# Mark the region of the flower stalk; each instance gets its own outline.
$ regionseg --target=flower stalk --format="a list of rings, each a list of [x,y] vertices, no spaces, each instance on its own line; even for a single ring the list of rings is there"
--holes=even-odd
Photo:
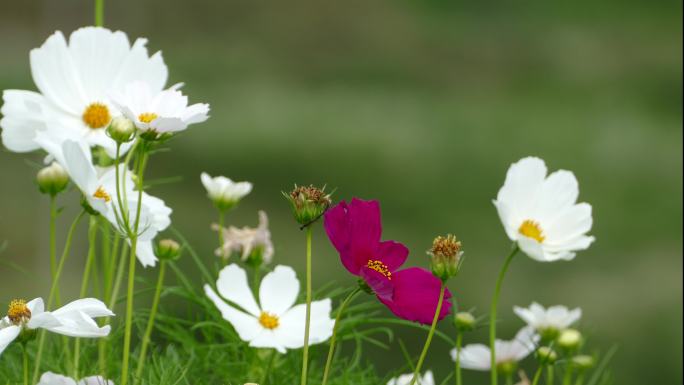
[[[446,290],[446,283],[442,280],[439,297],[436,309],[432,323],[425,343],[421,354],[415,368],[412,380],[411,379],[410,385],[414,385],[419,378],[421,369],[426,356],[434,334],[441,310],[443,303]]]
[[[496,337],[496,325],[498,301],[500,296],[501,286],[506,273],[513,258],[517,253],[519,249],[517,245],[515,245],[512,251],[505,260],[504,264],[500,272],[496,283],[495,290],[490,309],[490,314],[489,335],[491,363],[491,385],[497,385],[498,380],[495,345]]]
[[[312,253],[311,247],[312,239],[312,227],[307,225],[306,230],[306,314],[303,353],[303,358],[301,378],[300,385],[307,385],[308,375],[308,359],[309,341],[311,317],[312,287],[312,265],[311,261]]]
[[[344,299],[340,306],[338,310],[333,329],[332,335],[330,340],[330,344],[327,358],[326,362],[322,381],[322,385],[326,385],[334,355],[336,341],[336,337],[339,326],[340,321],[344,312],[349,304],[358,293],[362,291],[362,287],[358,286]]]
[[[142,341],[142,345],[138,362],[138,367],[136,371],[136,377],[137,379],[141,378],[146,356],[148,345],[149,347],[151,333],[153,329],[156,315],[162,290],[165,274],[167,261],[163,259],[160,263],[160,268],[152,305],[148,321]]]
[[[97,217],[90,216],[88,234],[89,245],[86,263],[83,274],[79,298],[84,298],[87,292],[90,274],[91,269],[94,261],[97,238]],[[73,378],[79,378],[78,369],[79,371],[80,347],[80,338],[76,338],[75,341],[73,367]]]
[[[460,356],[461,352],[463,336],[463,331],[457,331],[456,344],[456,348],[455,371],[455,381],[456,385],[462,385],[462,381],[461,364],[460,365],[461,360]]]

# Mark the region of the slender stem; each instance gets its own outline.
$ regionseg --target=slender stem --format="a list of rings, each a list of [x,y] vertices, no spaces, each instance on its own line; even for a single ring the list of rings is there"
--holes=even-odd
[[[160,269],[150,314],[144,335],[142,341],[142,345],[139,357],[138,366],[136,372],[136,380],[141,377],[145,361],[147,349],[149,345],[151,333],[152,332],[159,302],[164,280],[166,268],[166,260],[162,260],[160,264]]]
[[[55,276],[57,267],[56,244],[56,220],[58,215],[57,211],[56,202],[56,197],[51,195],[50,202],[50,220],[49,229],[50,237],[49,237],[51,277],[53,282],[55,280]],[[56,296],[56,300],[57,306],[61,306],[61,300],[60,296],[59,287],[57,287]]]
[[[542,370],[544,366],[545,365],[540,364],[535,373],[533,378],[532,385],[537,385],[541,376]]]
[[[421,368],[425,359],[434,334],[439,317],[442,308],[446,287],[445,282],[442,282],[438,301],[437,305],[431,326],[422,352],[416,365],[412,379],[409,385],[413,385],[419,380]]]
[[[89,278],[95,255],[95,250],[97,238],[97,217],[91,215],[89,222],[88,237],[89,245],[86,263],[83,274],[79,298],[84,298],[87,293]],[[73,374],[73,378],[79,378],[78,372],[80,355],[80,338],[75,339]]]
[[[511,372],[507,372],[505,376],[506,385],[513,385],[513,373]]]
[[[489,337],[491,356],[491,385],[497,385],[498,381],[495,346],[496,334],[497,307],[502,283],[505,275],[513,258],[519,250],[517,245],[515,245],[512,251],[505,260],[504,264],[500,272],[496,283],[495,290],[491,305],[490,314]]]
[[[322,385],[326,385],[334,355],[336,341],[336,337],[339,326],[340,321],[345,310],[348,305],[357,294],[362,290],[361,287],[357,287],[345,298],[338,309],[335,322],[333,329],[332,335],[330,340],[330,344],[327,358],[326,362],[322,381]]]
[[[22,344],[23,360],[23,373],[24,385],[29,385],[29,374],[28,363],[29,359],[28,354],[25,343]]]
[[[546,379],[547,381],[547,385],[553,385],[554,381],[554,366],[551,364],[550,363],[547,367],[547,375]]]
[[[584,370],[582,370],[577,374],[575,385],[583,385],[584,383],[585,374]]]
[[[456,348],[455,371],[455,379],[456,385],[462,385],[461,361],[461,356],[460,358],[463,336],[463,332],[458,331],[456,341]]]
[[[565,372],[563,378],[562,384],[565,385],[571,385],[572,376],[573,368],[571,363],[568,363],[566,366]]]
[[[269,375],[274,363],[277,353],[275,349],[273,349],[269,358],[268,365],[267,363],[266,369],[263,373],[260,381],[259,384],[265,384],[267,383],[268,375]]]
[[[94,17],[95,21],[95,26],[100,26],[100,27],[104,25],[104,0],[95,0],[95,13]]]
[[[311,315],[312,287],[311,247],[312,235],[312,229],[310,225],[306,229],[306,314],[304,340],[302,369],[300,385],[307,385],[308,375],[308,358],[309,338]]]
[[[218,231],[219,249],[222,253],[223,252],[224,238],[224,232],[225,214],[225,210],[219,209],[218,210],[219,215],[218,220],[218,224],[219,228]],[[227,259],[228,256],[223,256],[222,254],[222,258]]]

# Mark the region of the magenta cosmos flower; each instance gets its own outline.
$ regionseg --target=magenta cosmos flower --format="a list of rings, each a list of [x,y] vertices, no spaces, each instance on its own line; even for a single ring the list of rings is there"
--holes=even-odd
[[[436,308],[441,286],[440,280],[427,270],[415,267],[399,270],[407,258],[409,251],[403,244],[393,241],[381,241],[382,226],[379,203],[375,201],[367,201],[354,198],[349,204],[343,201],[325,213],[324,226],[331,242],[339,253],[342,263],[349,272],[363,279],[381,301],[396,315],[401,318],[426,324],[431,324]],[[443,318],[450,312],[451,304],[449,300],[452,294],[447,290],[439,319]]]

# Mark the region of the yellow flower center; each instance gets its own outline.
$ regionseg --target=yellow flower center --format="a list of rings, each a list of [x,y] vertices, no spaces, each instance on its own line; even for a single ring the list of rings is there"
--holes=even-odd
[[[111,116],[107,106],[104,104],[96,102],[88,105],[83,113],[82,118],[85,124],[92,129],[96,129],[101,128],[107,125],[111,121]]]
[[[11,300],[7,314],[9,319],[13,324],[17,325],[21,323],[26,322],[31,318],[31,312],[28,308],[25,300]]]
[[[259,321],[262,326],[267,329],[272,329],[270,330],[276,329],[279,325],[279,319],[276,315],[266,312],[262,312],[259,318]]]
[[[99,186],[93,195],[93,197],[100,199],[102,199],[107,203],[111,201],[111,197],[102,186]]]
[[[378,260],[369,260],[367,263],[367,267],[378,272],[390,280],[391,280],[392,274],[391,272],[386,265],[382,262]]]
[[[542,234],[542,230],[538,222],[528,219],[523,222],[519,228],[519,233],[527,237],[534,239],[540,243],[541,243],[545,240],[545,236]]]
[[[156,113],[148,112],[144,113],[141,113],[138,117],[139,120],[144,123],[151,123],[151,122],[159,117]]]

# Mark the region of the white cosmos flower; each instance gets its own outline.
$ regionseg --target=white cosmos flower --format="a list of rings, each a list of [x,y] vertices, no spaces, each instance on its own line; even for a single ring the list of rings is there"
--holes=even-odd
[[[409,374],[404,374],[399,376],[395,378],[390,379],[387,383],[387,385],[410,385],[411,381],[413,378],[413,373]],[[417,380],[416,385],[435,385],[435,382],[433,374],[429,369],[424,375]]]
[[[529,308],[514,307],[514,312],[531,327],[540,332],[549,330],[560,331],[567,328],[581,318],[582,312],[580,308],[570,310],[566,307],[560,305],[552,306],[547,309],[534,301]]]
[[[177,89],[159,90],[151,88],[148,83],[139,81],[130,83],[121,90],[113,93],[112,98],[113,102],[128,119],[132,120],[138,129],[142,131],[153,131],[159,133],[171,133],[185,130],[189,124],[200,123],[208,119],[209,105],[202,103],[188,105],[188,98]]]
[[[579,192],[577,180],[572,172],[563,170],[556,171],[547,176],[547,169],[543,160],[533,157],[524,158],[510,166],[503,187],[499,190],[497,198],[494,202],[508,237],[517,243],[522,251],[535,260],[546,262],[574,259],[576,251],[587,249],[596,238],[586,235],[592,228],[592,207],[586,203],[576,203]]]
[[[539,337],[535,332],[533,328],[525,327],[518,332],[513,340],[507,341],[497,339],[495,342],[496,358],[497,365],[508,363],[516,363],[522,360],[535,350]],[[460,354],[460,359],[461,367],[473,370],[488,371],[491,367],[491,352],[489,346],[482,344],[469,344],[461,349]],[[457,349],[452,349],[451,354],[452,359],[455,361],[457,356]]]
[[[222,269],[216,284],[219,295],[208,285],[204,286],[205,293],[213,302],[227,321],[231,323],[241,339],[249,343],[250,347],[265,348],[273,348],[282,353],[288,350],[303,347],[306,304],[295,305],[299,290],[299,282],[294,271],[291,267],[279,265],[264,277],[259,287],[259,303],[257,303],[248,283],[246,272],[236,264],[231,264]],[[312,301],[311,306],[310,345],[326,341],[331,336],[334,323],[330,316],[331,308],[330,298],[318,301]],[[228,303],[224,299],[233,303],[234,305]],[[241,310],[233,305],[239,306]]]
[[[262,263],[267,264],[271,262],[274,254],[274,247],[271,238],[271,234],[268,227],[268,217],[264,211],[259,211],[259,225],[255,228],[248,227],[238,228],[231,226],[227,229],[221,228],[216,224],[212,226],[214,230],[223,231],[223,245],[216,250],[215,254],[220,257],[226,258],[230,257],[233,253],[239,253],[242,261],[246,261],[251,257],[255,256],[261,259]]]
[[[150,57],[146,48],[147,39],[139,38],[131,45],[126,34],[120,31],[113,32],[102,27],[86,27],[73,31],[68,42],[59,30],[49,37],[42,46],[31,51],[30,58],[32,76],[39,92],[20,90],[6,90],[3,94],[4,103],[1,110],[2,141],[7,148],[16,152],[26,152],[38,149],[40,145],[34,140],[36,132],[56,130],[60,133],[76,135],[86,141],[89,146],[101,146],[113,157],[117,144],[105,134],[105,129],[112,117],[120,114],[112,105],[109,96],[133,81],[144,81],[153,93],[161,92],[167,80],[167,68],[159,51]]]
[[[100,376],[93,376],[84,378],[77,382],[72,378],[50,372],[47,372],[42,375],[38,384],[36,385],[115,385],[113,381],[107,380]]]
[[[79,299],[51,312],[45,310],[42,298],[37,298],[27,303],[18,299],[11,302],[6,316],[0,320],[0,355],[7,346],[18,337],[23,328],[32,329],[42,328],[55,333],[73,337],[94,338],[107,336],[112,328],[108,325],[99,327],[93,318],[115,315],[100,301],[93,298]]]
[[[201,181],[208,193],[208,196],[220,209],[225,210],[229,209],[252,191],[252,184],[249,182],[235,182],[224,176],[211,177],[208,173],[203,172],[201,175]]]
[[[36,140],[66,171],[74,183],[83,194],[89,205],[103,216],[125,235],[116,216],[121,216],[122,209],[119,204],[116,193],[116,171],[115,167],[96,169],[92,164],[91,152],[86,143],[69,139],[59,142],[59,138],[51,137],[49,132],[39,132],[36,136]],[[170,217],[172,210],[160,199],[143,192],[141,205],[139,231],[136,253],[138,259],[143,266],[154,266],[157,260],[153,248],[153,240],[158,233],[166,229],[171,224]],[[122,198],[132,227],[137,212],[138,192],[134,190],[135,185],[130,170],[124,173],[124,169],[120,166],[120,174],[122,190]]]

